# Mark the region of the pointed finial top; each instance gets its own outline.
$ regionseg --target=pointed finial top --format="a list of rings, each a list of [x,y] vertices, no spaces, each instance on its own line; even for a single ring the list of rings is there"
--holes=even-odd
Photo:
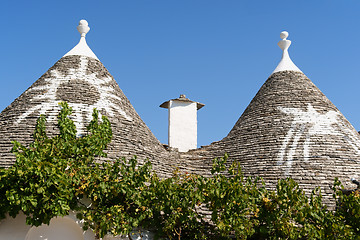
[[[283,40],[288,40],[286,39],[289,35],[289,33],[287,31],[284,31],[280,33],[280,38]]]
[[[282,58],[280,62],[276,68],[273,73],[283,71],[289,70],[292,71],[296,71],[301,72],[301,71],[292,61],[288,53],[288,48],[289,48],[291,44],[291,40],[287,40],[287,38],[289,35],[290,34],[286,31],[282,31],[280,34],[280,38],[283,39],[278,42],[278,46],[283,50],[283,53]]]
[[[81,37],[79,43],[72,49],[67,53],[63,56],[77,55],[86,56],[94,58],[98,60],[98,59],[96,56],[89,47],[86,42],[85,35],[89,32],[90,28],[88,25],[88,22],[85,20],[80,20],[79,24],[77,27],[77,29],[81,35]]]
[[[289,35],[290,34],[286,31],[284,31],[280,33],[280,38],[283,39],[278,42],[278,46],[284,51],[288,49],[291,44],[291,41],[289,40],[287,40],[287,38]]]
[[[90,28],[88,25],[88,22],[86,20],[82,19],[81,21],[80,19],[79,26],[78,24],[77,29],[81,35],[81,37],[85,37],[88,32],[89,32]]]

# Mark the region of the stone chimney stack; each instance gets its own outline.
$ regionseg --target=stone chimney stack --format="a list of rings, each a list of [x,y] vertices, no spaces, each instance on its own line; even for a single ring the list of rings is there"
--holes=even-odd
[[[204,105],[204,104],[192,101],[185,97],[182,93],[178,99],[172,99],[161,104],[160,107],[168,109],[168,143],[169,147],[176,148],[181,152],[186,152],[192,149],[197,149],[197,110],[201,109]]]

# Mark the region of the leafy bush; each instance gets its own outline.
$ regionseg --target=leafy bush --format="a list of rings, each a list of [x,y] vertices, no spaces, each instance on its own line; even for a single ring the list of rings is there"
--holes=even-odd
[[[16,154],[16,163],[8,169],[0,169],[0,219],[5,218],[6,214],[15,217],[21,211],[27,216],[26,223],[35,226],[49,223],[53,217],[68,215],[70,210],[77,211],[77,218],[84,221],[84,229],[92,228],[97,238],[101,238],[108,234],[130,236],[131,231],[139,228],[149,229],[156,232],[156,238],[181,239],[341,239],[359,239],[360,225],[360,203],[359,190],[348,194],[343,193],[341,184],[336,178],[334,186],[334,197],[338,204],[337,211],[329,211],[323,203],[320,189],[315,189],[309,199],[297,183],[291,179],[283,179],[279,180],[275,191],[266,190],[263,181],[259,178],[247,178],[242,174],[239,162],[233,162],[228,169],[224,166],[229,156],[213,159],[212,176],[208,178],[175,170],[171,178],[161,179],[151,169],[150,161],[138,165],[136,157],[128,160],[124,158],[99,164],[96,160],[106,155],[104,151],[112,136],[110,123],[106,117],[98,118],[98,112],[94,110],[93,119],[87,128],[88,132],[85,136],[77,137],[75,125],[69,117],[72,111],[66,103],[61,103],[62,109],[58,116],[59,135],[49,138],[45,130],[46,119],[42,116],[38,119],[34,134],[34,141],[27,147],[15,141],[12,152]]]

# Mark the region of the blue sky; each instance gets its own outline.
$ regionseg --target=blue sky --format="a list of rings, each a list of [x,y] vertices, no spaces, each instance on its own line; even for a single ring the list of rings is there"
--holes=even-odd
[[[205,145],[221,139],[226,136],[261,86],[274,70],[281,58],[281,50],[277,47],[280,31],[287,30],[292,44],[289,50],[292,60],[323,92],[339,109],[358,131],[360,128],[359,94],[360,38],[360,2],[355,0],[279,1],[201,0],[152,0],[64,1],[1,1],[0,6],[0,19],[1,33],[0,110],[2,110],[23,92],[67,52],[79,42],[79,36],[76,27],[80,19],[86,19],[91,29],[87,36],[87,42],[90,47],[114,77],[141,117],[160,141],[167,144],[167,110],[158,107],[161,103],[185,93],[191,99],[207,105],[198,112],[198,146]]]

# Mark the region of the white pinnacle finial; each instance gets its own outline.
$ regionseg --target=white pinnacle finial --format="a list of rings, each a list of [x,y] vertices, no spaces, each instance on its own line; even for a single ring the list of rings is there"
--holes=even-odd
[[[88,32],[89,32],[90,28],[88,25],[88,22],[85,20],[80,20],[79,24],[77,27],[77,29],[81,35],[81,37],[79,43],[71,50],[66,54],[65,53],[64,57],[66,56],[75,55],[86,56],[94,58],[98,60],[98,59],[96,56],[89,47],[86,42],[85,37]]]
[[[85,37],[88,32],[89,32],[90,28],[88,25],[88,22],[87,21],[83,19],[84,20],[80,20],[79,25],[78,24],[77,29],[81,35],[81,37]]]
[[[286,31],[284,31],[280,33],[280,37],[282,40],[286,40],[287,36],[288,38],[289,33]]]
[[[291,44],[291,41],[289,40],[287,40],[288,35],[289,36],[288,32],[284,31],[280,33],[280,37],[282,40],[278,42],[278,46],[284,51],[288,49]]]
[[[282,58],[280,62],[276,68],[273,73],[283,71],[287,71],[285,70],[292,71],[296,71],[301,72],[301,71],[292,61],[289,56],[288,51],[289,46],[290,48],[291,42],[290,40],[287,40],[287,38],[289,35],[290,34],[286,31],[284,31],[280,33],[280,37],[282,40],[278,42],[278,46],[283,50]]]

